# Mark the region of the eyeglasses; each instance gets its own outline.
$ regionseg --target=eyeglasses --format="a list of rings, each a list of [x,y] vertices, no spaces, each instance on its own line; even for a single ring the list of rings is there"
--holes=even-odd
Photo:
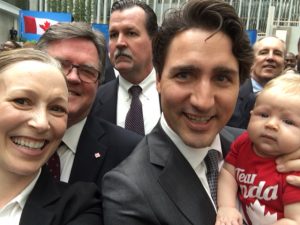
[[[70,61],[66,60],[57,59],[61,64],[65,76],[68,76],[75,67],[77,70],[77,74],[79,78],[82,82],[89,83],[94,83],[98,80],[100,73],[100,71],[99,71],[93,67],[85,65],[76,65],[71,63]]]

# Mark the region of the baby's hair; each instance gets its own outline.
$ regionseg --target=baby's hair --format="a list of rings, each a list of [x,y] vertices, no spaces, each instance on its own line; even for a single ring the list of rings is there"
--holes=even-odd
[[[281,75],[271,80],[265,85],[263,89],[258,96],[262,93],[269,91],[274,91],[279,94],[298,95],[300,96],[300,76],[297,74],[283,74],[285,75]]]

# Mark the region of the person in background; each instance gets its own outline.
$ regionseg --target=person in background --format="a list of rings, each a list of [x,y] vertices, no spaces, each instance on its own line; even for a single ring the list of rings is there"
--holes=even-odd
[[[296,56],[295,54],[291,52],[287,52],[285,56],[285,70],[288,69],[295,69],[296,65]]]
[[[247,79],[241,86],[239,91],[239,95],[237,101],[234,112],[227,125],[230,126],[239,128],[246,129],[250,118],[250,112],[253,108],[255,101],[256,93],[260,91],[267,82],[274,78],[278,76],[283,72],[284,68],[284,59],[286,47],[284,42],[278,38],[272,36],[268,36],[258,40],[253,46],[254,52],[254,62],[251,69],[251,78]]]
[[[284,74],[289,74],[287,73],[297,74],[296,66],[297,60],[297,59],[296,55],[291,52],[287,52],[285,56],[285,68],[283,72],[281,73]]]
[[[157,122],[161,114],[159,98],[155,85],[156,75],[152,61],[152,40],[156,34],[158,29],[156,13],[145,2],[132,0],[117,0],[112,4],[109,26],[109,55],[112,66],[119,72],[119,76],[114,80],[100,87],[95,101],[95,105],[92,113],[108,121],[130,130],[132,130],[142,135],[149,133],[153,128]]]
[[[2,45],[1,43],[0,52],[4,51],[8,51],[14,49],[22,48],[22,46],[20,44],[13,40],[9,40],[4,43]]]
[[[67,81],[69,94],[68,99],[68,120],[66,133],[62,139],[62,144],[58,151],[58,157],[52,159],[49,163],[53,161],[60,163],[60,174],[54,174],[62,181],[73,183],[77,181],[83,181],[94,182],[101,188],[102,177],[108,171],[120,163],[133,149],[142,137],[132,132],[126,130],[89,114],[95,98],[97,89],[101,82],[105,63],[106,51],[106,46],[104,37],[102,33],[92,30],[91,25],[81,22],[54,24],[42,35],[35,48],[41,49],[57,59],[61,64]]]
[[[44,164],[55,151],[60,142],[67,125],[68,102],[68,90],[64,75],[58,62],[43,52],[31,49],[19,49],[0,53],[0,121],[1,125],[0,132],[0,215],[0,224],[11,225],[77,225],[81,224],[90,225],[97,225],[101,223],[100,210],[101,205],[99,192],[96,185],[82,182],[71,185],[54,181]]]
[[[104,176],[102,189],[103,203],[104,224],[109,225],[121,224],[148,225],[185,225],[196,224],[211,225],[215,223],[216,213],[215,207],[216,191],[216,182],[220,166],[226,153],[235,137],[241,133],[240,129],[225,127],[234,109],[240,84],[249,74],[253,59],[253,52],[241,21],[232,6],[220,0],[189,0],[182,8],[169,11],[153,41],[153,54],[154,64],[157,74],[157,89],[161,97],[162,117],[152,131],[144,137],[132,154],[119,165]]]
[[[289,74],[277,77],[268,82],[257,96],[255,105],[251,115],[247,131],[235,140],[232,145],[219,176],[218,197],[218,209],[216,225],[242,224],[243,219],[242,215],[236,207],[236,197],[237,195],[241,203],[244,217],[248,224],[270,224],[277,225],[300,224],[300,188],[287,184],[286,177],[291,174],[300,176],[300,172],[282,173],[277,172],[275,165],[275,161],[276,157],[286,154],[296,152],[300,147],[300,101],[299,97],[300,93],[300,76],[295,74]]]

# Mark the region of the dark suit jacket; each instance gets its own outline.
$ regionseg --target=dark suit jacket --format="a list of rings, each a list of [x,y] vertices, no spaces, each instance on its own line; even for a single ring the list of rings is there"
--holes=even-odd
[[[101,185],[101,181],[104,174],[116,166],[129,155],[142,138],[140,135],[112,124],[108,122],[90,115],[87,119],[86,123],[82,131],[77,148],[73,165],[70,176],[69,183],[73,183],[77,181],[95,182],[100,189]]]
[[[188,162],[158,124],[150,134],[146,135],[136,148],[133,153],[116,168],[108,173],[104,176],[102,189],[104,222],[105,225],[127,224],[142,225],[214,225],[215,221],[216,213],[210,199],[196,174]],[[230,143],[243,131],[237,131],[233,128],[224,128],[221,133],[221,141],[223,151],[229,150]]]
[[[240,88],[238,97],[235,109],[233,114],[231,118],[227,124],[229,126],[245,129],[247,128],[250,118],[250,111],[253,109],[255,102],[256,95],[253,93],[253,89],[251,81],[251,79],[247,79],[241,86]]]
[[[110,61],[108,56],[107,55],[105,66],[104,73],[103,77],[104,75],[104,80],[102,80],[101,85],[106,83],[112,80],[116,79],[116,76],[112,65]]]
[[[101,118],[114,124],[116,124],[117,110],[118,91],[119,79],[117,78],[105,84],[100,86],[97,93],[94,103],[94,104],[90,113],[91,115],[95,115],[96,117]]]
[[[50,174],[48,173],[46,168],[43,168],[40,176],[37,182],[29,196],[25,204],[20,220],[20,225],[98,225],[102,224],[100,215],[101,211],[100,193],[95,184],[82,182],[71,185],[65,183],[59,182],[58,183],[54,182]]]

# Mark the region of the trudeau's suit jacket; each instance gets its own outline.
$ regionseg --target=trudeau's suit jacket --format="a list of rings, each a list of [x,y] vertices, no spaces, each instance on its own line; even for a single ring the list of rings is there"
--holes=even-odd
[[[116,166],[129,155],[142,138],[143,137],[131,131],[122,128],[103,120],[90,115],[87,119],[86,123],[82,131],[78,144],[70,176],[69,183],[73,183],[77,181],[95,182],[100,189],[101,186],[101,181],[104,174]]]
[[[97,225],[101,224],[101,211],[100,193],[96,185],[92,183],[87,183],[81,182],[71,185],[65,183],[59,182],[58,183],[54,182],[52,177],[48,172],[46,168],[43,168],[40,176],[37,182],[29,196],[25,204],[20,220],[20,225]]]
[[[215,210],[208,195],[198,177],[188,162],[158,124],[150,134],[146,135],[136,148],[132,154],[117,167],[104,176],[102,190],[104,222],[105,225],[127,224],[138,225],[214,225],[216,214]],[[241,129],[228,128],[224,128],[220,134],[222,147],[224,153],[228,150],[231,143],[242,131]]]
[[[241,86],[240,88],[238,97],[235,109],[233,114],[231,118],[227,124],[229,126],[245,129],[247,128],[250,118],[250,112],[253,108],[255,103],[255,95],[253,92],[253,88],[252,84],[251,79],[247,79]]]
[[[100,86],[97,93],[92,110],[91,110],[90,114],[98,117],[110,122],[114,124],[116,124],[117,111],[118,90],[119,82],[119,78],[117,78],[105,84]]]

